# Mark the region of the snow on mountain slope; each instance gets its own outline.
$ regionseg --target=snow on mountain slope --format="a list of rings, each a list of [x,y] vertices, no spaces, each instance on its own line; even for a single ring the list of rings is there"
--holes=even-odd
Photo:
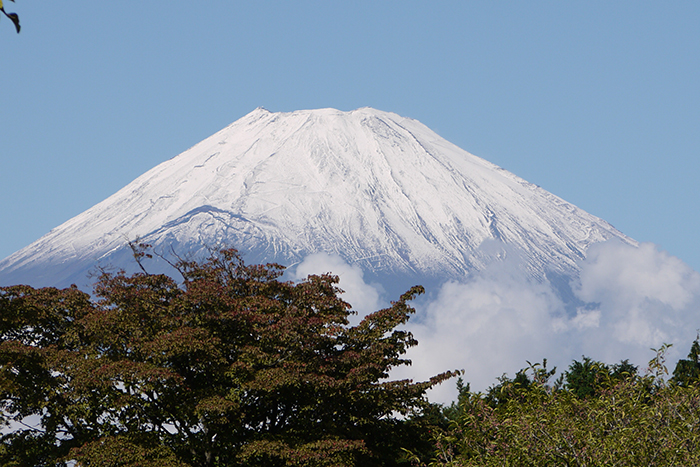
[[[390,113],[367,108],[346,112],[330,109],[275,113],[259,108],[191,148],[147,172],[109,198],[63,224],[35,242],[0,262],[0,285],[25,282],[35,286],[83,283],[89,270],[97,265],[123,267],[134,266],[126,241],[138,238],[155,246],[156,251],[194,252],[223,244],[237,247],[249,262],[274,261],[290,266],[315,251],[336,254],[372,275],[403,274],[454,279],[485,267],[493,258],[488,248],[480,248],[487,239],[497,240],[524,259],[528,275],[539,279],[548,274],[575,275],[589,245],[614,237],[635,244],[609,224],[506,171],[451,144],[419,122]]]

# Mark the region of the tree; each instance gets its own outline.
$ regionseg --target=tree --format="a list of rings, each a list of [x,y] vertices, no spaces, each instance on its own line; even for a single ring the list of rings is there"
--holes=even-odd
[[[459,410],[449,430],[434,434],[434,455],[430,466],[567,466],[591,466],[596,465],[637,466],[700,465],[700,385],[682,386],[666,383],[665,353],[669,346],[663,345],[650,362],[647,374],[640,376],[627,360],[611,367],[587,359],[569,368],[577,370],[587,367],[583,375],[603,375],[612,379],[602,385],[596,384],[596,378],[582,378],[582,389],[592,383],[593,392],[580,396],[572,387],[554,388],[547,383],[552,374],[543,367],[533,366],[520,372],[524,375],[518,384],[507,378],[501,378],[500,388],[509,394],[494,404],[489,394],[460,392]]]
[[[3,3],[2,0],[0,0],[0,11],[12,21],[15,26],[17,33],[21,32],[20,31],[20,27],[19,18],[17,14],[15,13],[7,13],[4,9]],[[13,0],[9,0],[13,2],[15,1]]]
[[[403,449],[414,441],[422,413],[430,409],[424,391],[454,374],[448,371],[425,382],[387,380],[390,368],[410,363],[401,356],[416,342],[409,331],[399,329],[414,310],[406,303],[424,290],[414,286],[389,308],[368,315],[356,326],[348,325],[349,305],[338,298],[337,278],[329,275],[311,276],[297,284],[279,281],[282,268],[276,264],[246,266],[235,250],[222,250],[202,264],[183,261],[177,264],[185,280],[181,284],[164,275],[103,273],[95,289],[96,300],[74,287],[63,290],[17,286],[0,288],[0,402],[4,419],[14,425],[14,432],[1,436],[0,461],[2,465],[61,466],[73,460],[83,466],[394,465]]]
[[[544,358],[542,363],[537,363],[533,364],[528,361],[529,367],[522,369],[516,373],[515,377],[511,379],[505,374],[498,378],[498,383],[489,387],[483,399],[492,407],[496,407],[507,404],[512,401],[516,401],[522,398],[531,389],[538,390],[544,387],[549,392],[555,389],[549,385],[549,381],[556,372],[556,366],[551,370],[547,370],[547,360]],[[533,373],[531,377],[527,374],[529,372]],[[555,383],[555,387],[559,384],[560,383]]]
[[[611,366],[598,361],[594,361],[588,357],[583,356],[581,361],[573,361],[563,376],[565,382],[564,387],[568,390],[573,392],[579,398],[593,397],[597,396],[605,389],[613,386],[623,380],[633,377],[637,374],[637,367],[633,365],[627,360],[623,360],[619,363]]]
[[[696,384],[700,381],[700,342],[699,344],[700,335],[692,343],[687,359],[679,359],[673,372],[672,381],[681,386],[688,386]]]

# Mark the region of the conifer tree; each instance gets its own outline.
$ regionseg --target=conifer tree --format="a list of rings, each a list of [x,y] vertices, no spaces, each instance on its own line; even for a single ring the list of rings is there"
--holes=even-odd
[[[687,359],[680,359],[677,363],[672,376],[672,381],[681,386],[689,386],[700,382],[700,342],[699,344],[700,335],[692,343]]]

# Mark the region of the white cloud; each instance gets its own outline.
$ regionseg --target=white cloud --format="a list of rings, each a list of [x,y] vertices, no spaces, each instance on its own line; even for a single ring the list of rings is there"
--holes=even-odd
[[[680,260],[650,244],[643,244],[636,248],[617,241],[599,243],[590,248],[587,259],[581,263],[580,281],[572,285],[576,296],[587,304],[569,313],[551,284],[538,282],[526,276],[519,258],[511,254],[466,279],[463,283],[451,282],[444,284],[435,300],[419,309],[421,319],[409,326],[421,344],[409,352],[415,366],[397,371],[399,376],[423,379],[445,369],[465,369],[464,379],[471,382],[473,390],[486,390],[504,371],[513,376],[517,370],[546,358],[562,372],[575,359],[585,355],[611,364],[628,358],[643,371],[653,355],[651,347],[658,348],[664,343],[674,344],[668,360],[671,372],[677,359],[685,356],[700,324],[700,275]],[[449,382],[431,393],[432,400],[447,402],[455,397],[454,383]]]
[[[679,259],[649,243],[641,244],[638,248],[612,241],[594,245],[589,249],[587,259],[583,261],[580,282],[576,288],[577,295],[583,300],[600,303],[601,326],[608,335],[610,341],[631,349],[657,348],[664,343],[676,344],[675,352],[686,352],[696,330],[700,325],[700,275]]]
[[[493,262],[481,272],[472,274],[463,280],[444,283],[432,299],[422,299],[416,302],[417,314],[407,325],[420,344],[408,351],[414,365],[395,369],[393,377],[423,380],[445,370],[465,369],[464,380],[470,382],[473,390],[485,390],[505,372],[512,376],[529,362],[536,363],[547,357],[550,367],[557,365],[560,374],[574,360],[584,355],[611,364],[627,358],[643,371],[653,355],[651,347],[658,348],[664,343],[675,344],[668,355],[669,370],[673,370],[676,360],[685,356],[700,324],[700,275],[680,260],[650,244],[643,244],[636,248],[617,241],[610,241],[591,246],[586,260],[582,261],[580,279],[571,285],[575,294],[583,303],[573,310],[567,308],[551,283],[534,280],[526,274],[522,259],[503,245],[488,241],[480,253],[492,258]],[[365,282],[360,268],[346,264],[338,255],[315,254],[308,257],[294,269],[292,279],[300,279],[309,274],[330,272],[340,276],[340,287],[346,291],[342,297],[362,315],[388,305],[381,298],[381,287]],[[431,400],[448,403],[456,397],[454,381],[449,381],[431,392]]]
[[[464,378],[476,390],[484,390],[505,372],[513,373],[526,365],[526,359],[534,363],[551,356],[552,338],[559,333],[557,326],[564,305],[549,285],[528,279],[518,267],[518,258],[495,263],[480,273],[470,276],[464,283],[448,282],[442,286],[436,300],[419,308],[420,321],[408,325],[420,344],[409,351],[409,356],[413,361],[412,367],[396,371],[397,375],[423,380],[440,371],[458,369],[465,370]],[[448,381],[431,392],[431,399],[443,402],[451,401],[455,397],[454,382]]]
[[[381,286],[374,284],[368,284],[364,281],[363,272],[359,266],[350,265],[337,255],[331,255],[324,253],[316,253],[306,257],[290,274],[292,280],[300,280],[312,274],[319,274],[330,273],[339,277],[339,286],[344,292],[340,297],[351,305],[360,317],[377,310],[386,305],[380,300],[381,294]]]
[[[697,295],[700,290],[700,275],[679,259],[659,250],[653,243],[643,243],[637,248],[624,244],[619,241],[609,241],[593,245],[587,252],[587,259],[582,262],[581,282],[577,294],[582,300],[593,301],[602,299],[619,303],[637,303],[641,300],[655,301],[675,309],[681,309],[687,306]]]

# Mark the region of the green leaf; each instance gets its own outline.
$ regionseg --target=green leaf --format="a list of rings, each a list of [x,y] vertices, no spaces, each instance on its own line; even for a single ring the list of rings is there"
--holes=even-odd
[[[6,13],[7,17],[13,22],[16,28],[18,34],[20,31],[20,25],[18,15],[15,13]]]

